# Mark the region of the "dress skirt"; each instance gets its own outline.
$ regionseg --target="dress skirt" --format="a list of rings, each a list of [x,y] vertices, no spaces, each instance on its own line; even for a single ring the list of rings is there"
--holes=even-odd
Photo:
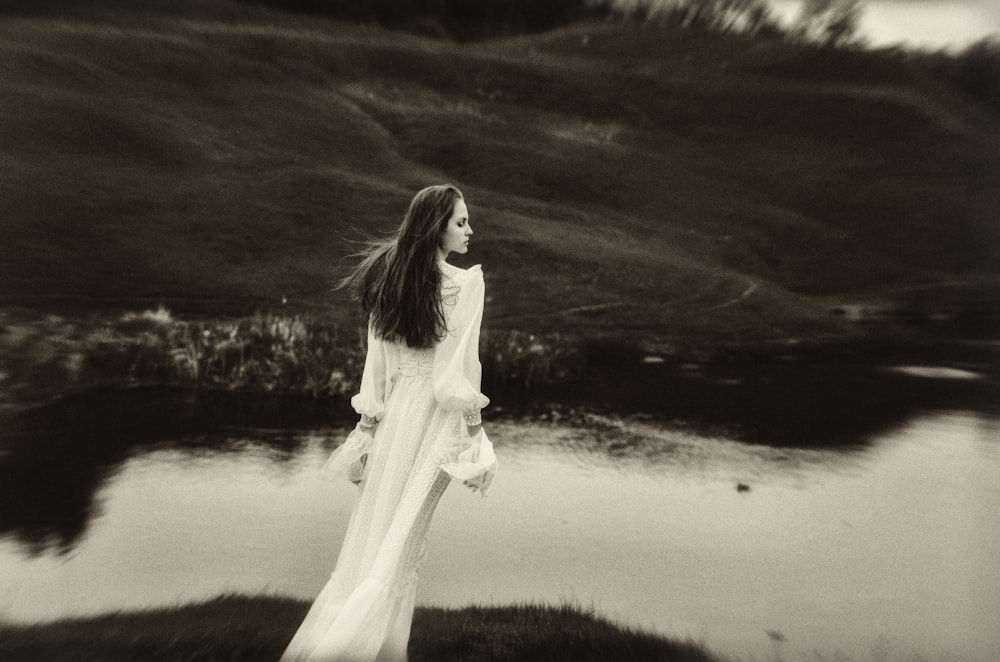
[[[425,541],[434,510],[453,477],[484,497],[498,468],[492,445],[480,426],[472,437],[462,415],[476,416],[490,401],[481,391],[481,364],[478,357],[479,334],[485,297],[482,269],[477,265],[464,271],[441,260],[442,285],[441,296],[446,322],[442,339],[430,348],[411,348],[403,342],[383,339],[369,323],[367,354],[360,389],[350,402],[358,414],[379,421],[373,436],[358,426],[333,453],[324,468],[335,475],[342,475],[360,485],[360,495],[351,516],[335,569],[281,658],[286,661],[405,662],[415,599],[417,574],[425,556]]]
[[[429,371],[421,370],[414,374],[396,374],[385,408],[385,413],[366,449],[357,430],[331,458],[331,463],[350,461],[346,454],[368,452],[360,485],[360,497],[351,516],[334,572],[319,594],[281,659],[285,661],[405,662],[406,652],[412,619],[418,571],[426,555],[426,537],[434,510],[452,478],[441,465],[458,457],[454,441],[463,437],[461,413],[441,408],[435,399]]]

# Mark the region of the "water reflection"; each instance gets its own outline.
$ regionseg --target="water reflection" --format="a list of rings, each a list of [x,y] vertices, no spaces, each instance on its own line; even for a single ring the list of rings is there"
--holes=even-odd
[[[597,405],[616,413],[652,414],[656,419],[692,423],[697,430],[717,428],[732,438],[779,446],[823,448],[864,445],[872,438],[889,432],[924,412],[966,410],[996,413],[1000,408],[1000,386],[995,355],[971,355],[961,366],[960,374],[970,376],[964,380],[951,378],[960,372],[958,366],[874,364],[855,362],[801,364],[795,361],[764,364],[692,365],[682,373],[640,363],[639,357],[609,354],[605,366],[594,360],[589,379],[570,393],[560,395],[560,401],[590,406]],[[622,371],[622,362],[633,367]]]
[[[924,412],[963,409],[995,414],[1000,404],[997,378],[977,356],[961,368],[914,365],[880,366],[861,363],[695,366],[681,373],[608,350],[592,355],[589,380],[562,391],[507,392],[497,387],[493,410],[525,413],[531,421],[541,412],[554,421],[567,410],[576,423],[548,440],[574,451],[600,451],[629,473],[664,461],[676,467],[688,462],[700,470],[731,452],[746,463],[746,474],[757,464],[778,463],[786,473],[790,463],[808,462],[809,453],[790,453],[790,448],[854,452]],[[33,555],[49,549],[68,554],[102,509],[95,496],[132,456],[163,447],[180,448],[188,452],[242,452],[245,443],[232,430],[255,429],[253,443],[268,450],[273,461],[289,461],[302,449],[301,431],[335,427],[352,418],[346,403],[276,395],[152,388],[85,394],[17,414],[0,421],[0,537],[13,536]],[[675,431],[667,439],[656,431],[663,422],[673,430],[690,428],[689,439],[721,437],[770,445],[746,459],[738,442],[715,446],[710,457]],[[511,433],[516,439],[532,427],[527,422]],[[821,462],[830,464],[830,454],[820,452]],[[328,443],[336,443],[339,435],[331,433]]]
[[[91,520],[102,512],[95,494],[120,471],[127,458],[165,445],[190,452],[240,452],[244,445],[223,432],[235,421],[257,426],[254,443],[269,448],[272,460],[287,461],[300,449],[303,441],[287,430],[316,427],[337,416],[336,405],[305,400],[164,389],[140,389],[82,395],[5,418],[0,441],[0,537],[12,535],[33,555],[51,549],[67,554],[86,531]],[[263,426],[274,427],[270,433]]]
[[[99,509],[93,500],[94,493],[114,472],[115,462],[104,457],[101,464],[76,463],[76,458],[68,456],[60,460],[36,460],[23,456],[0,456],[0,536],[13,533],[32,555],[36,555],[52,546],[64,553],[68,552],[85,531],[90,520],[99,514]]]
[[[1000,582],[992,552],[1000,543],[995,514],[1000,503],[1000,448],[996,418],[957,412],[915,418],[892,433],[853,450],[784,449],[667,430],[650,423],[593,418],[591,428],[539,422],[494,423],[491,428],[503,466],[489,498],[482,500],[454,486],[444,495],[434,525],[418,595],[419,603],[455,606],[472,602],[577,601],[623,622],[705,641],[712,649],[741,658],[826,659],[995,659],[1000,641],[990,623],[1000,607]],[[291,432],[279,441],[271,431],[231,430],[206,447],[205,436],[182,438],[127,455],[93,498],[102,511],[70,553],[25,555],[20,544],[0,541],[0,617],[31,620],[208,598],[227,591],[272,592],[310,599],[331,570],[356,491],[347,481],[330,481],[318,471],[342,431]],[[766,632],[780,632],[784,639],[778,652]]]

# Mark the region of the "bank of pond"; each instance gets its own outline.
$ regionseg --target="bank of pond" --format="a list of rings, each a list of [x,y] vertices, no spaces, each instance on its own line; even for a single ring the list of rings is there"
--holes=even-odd
[[[967,367],[901,365],[856,367],[871,383],[844,368],[767,368],[743,373],[743,383],[702,367],[684,378],[690,399],[705,409],[682,418],[527,400],[520,409],[500,399],[488,424],[501,469],[485,500],[455,484],[445,493],[435,517],[416,599],[422,608],[503,608],[522,603],[583,605],[601,619],[731,659],[912,659],[916,657],[973,660],[996,658],[1000,644],[991,625],[1000,592],[993,555],[1000,539],[994,520],[1000,500],[1000,429],[994,377]],[[357,487],[324,476],[319,469],[353,424],[349,411],[318,399],[156,387],[118,390],[66,398],[6,416],[0,438],[0,619],[23,626],[57,619],[182,605],[226,594],[284,596],[298,605],[310,601],[333,568]],[[759,419],[727,420],[720,413],[752,410],[754,401],[766,412]],[[782,421],[788,421],[786,436],[758,442]],[[806,407],[825,374],[827,396]],[[767,392],[791,394],[788,402],[768,401]],[[191,633],[207,630],[194,618]],[[834,422],[834,411],[854,419]]]

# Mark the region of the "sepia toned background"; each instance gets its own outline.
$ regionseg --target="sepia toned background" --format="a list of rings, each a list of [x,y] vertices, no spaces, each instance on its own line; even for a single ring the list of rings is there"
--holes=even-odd
[[[491,495],[482,501],[453,486],[441,503],[420,585],[412,659],[434,659],[433,645],[463,627],[484,641],[485,659],[504,659],[496,627],[469,605],[569,604],[600,619],[694,645],[684,653],[734,659],[991,659],[999,654],[1000,581],[990,551],[998,545],[1000,272],[1000,7],[986,0],[631,1],[243,2],[224,0],[101,2],[0,2],[0,621],[0,659],[45,659],[93,640],[94,620],[47,629],[54,620],[150,608],[193,622],[133,622],[162,660],[210,652],[273,660],[334,564],[355,489],[325,480],[318,469],[354,423],[349,404],[364,362],[364,322],[337,283],[363,239],[394,230],[414,192],[431,183],[454,182],[465,194],[475,235],[460,265],[483,264],[488,292],[481,346],[487,423],[502,466]],[[86,659],[129,659],[139,653],[112,641]],[[460,625],[444,625],[435,607],[456,608]]]

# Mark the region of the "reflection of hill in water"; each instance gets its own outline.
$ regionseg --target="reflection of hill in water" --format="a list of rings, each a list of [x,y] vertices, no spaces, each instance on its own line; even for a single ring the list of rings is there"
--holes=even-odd
[[[570,452],[582,450],[607,457],[609,463],[662,463],[763,462],[780,468],[812,457],[806,452],[781,453],[781,448],[846,451],[867,446],[873,438],[922,413],[961,409],[996,415],[1000,394],[997,380],[986,376],[962,380],[932,379],[861,364],[819,365],[780,364],[730,367],[704,367],[682,374],[643,364],[630,371],[597,365],[586,380],[560,393],[495,392],[491,415],[504,417],[498,427],[497,445],[518,443],[520,414],[527,417],[527,428],[546,420],[562,423],[551,435],[536,435]],[[12,535],[37,553],[52,547],[67,551],[81,538],[100,507],[95,495],[129,457],[155,448],[171,447],[194,452],[240,452],[246,446],[233,442],[235,430],[267,447],[271,461],[286,461],[302,448],[304,432],[336,425],[338,430],[352,417],[345,404],[294,397],[169,389],[135,389],[77,396],[7,417],[0,450],[0,535]],[[741,450],[736,442],[699,443],[703,436],[765,444],[774,448]],[[331,444],[342,437],[332,433]]]
[[[691,371],[679,373],[642,366],[627,374],[613,368],[596,367],[580,388],[583,400],[602,404],[614,413],[655,413],[657,419],[690,421],[695,428],[718,427],[738,439],[780,446],[809,447],[847,446],[864,443],[868,438],[904,422],[918,412],[957,409],[996,411],[1000,384],[991,370],[972,379],[943,379],[923,378],[892,370],[890,366],[849,363],[798,364],[794,363],[691,366]]]
[[[164,389],[141,389],[89,394],[70,398],[5,418],[0,448],[0,535],[12,534],[37,553],[51,547],[67,552],[86,531],[88,521],[101,510],[94,498],[104,483],[113,477],[130,456],[154,448],[171,447],[193,451],[239,451],[224,430],[231,425],[258,427],[253,438],[275,450],[270,456],[277,462],[292,456],[302,442],[293,432],[305,428],[318,428],[339,416],[336,406],[308,399],[241,394],[237,397],[225,392],[200,392]]]

